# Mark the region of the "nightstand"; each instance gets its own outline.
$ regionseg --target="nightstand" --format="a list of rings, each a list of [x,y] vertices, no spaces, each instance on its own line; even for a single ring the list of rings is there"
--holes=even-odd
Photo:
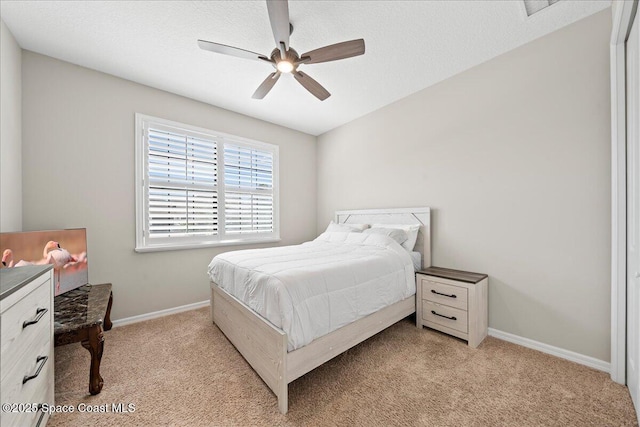
[[[473,348],[477,347],[488,334],[488,275],[436,267],[429,267],[416,273],[416,287],[417,291],[416,306],[416,324],[418,328],[425,326],[468,341],[468,345]]]

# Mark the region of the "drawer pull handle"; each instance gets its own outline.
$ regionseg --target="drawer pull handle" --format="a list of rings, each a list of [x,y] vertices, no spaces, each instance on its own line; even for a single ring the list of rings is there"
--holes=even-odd
[[[453,294],[446,294],[438,292],[432,289],[431,292],[431,293],[447,297],[453,298],[457,298],[457,295]]]
[[[36,360],[37,364],[39,362],[40,364],[37,370],[34,375],[28,376],[24,376],[22,382],[22,384],[24,384],[31,380],[36,378],[40,373],[47,360],[48,360],[48,356],[38,356]]]
[[[38,308],[36,311],[36,317],[32,320],[23,322],[23,329],[27,327],[28,326],[38,323],[44,315],[48,310],[47,308]]]
[[[431,310],[431,313],[437,316],[438,316],[451,320],[456,320],[458,319],[454,316],[449,317],[449,316],[442,315],[433,310]]]

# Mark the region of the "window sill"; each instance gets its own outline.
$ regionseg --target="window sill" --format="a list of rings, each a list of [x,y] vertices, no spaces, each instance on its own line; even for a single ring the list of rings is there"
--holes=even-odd
[[[282,240],[278,237],[272,237],[274,238],[243,240],[230,240],[218,242],[189,243],[179,244],[166,244],[136,247],[135,252],[140,253],[181,250],[192,249],[197,249],[230,246],[240,246],[252,244],[273,243],[279,242]]]

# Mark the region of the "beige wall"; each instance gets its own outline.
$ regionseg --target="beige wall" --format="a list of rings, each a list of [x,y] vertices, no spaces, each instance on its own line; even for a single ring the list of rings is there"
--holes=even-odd
[[[0,228],[0,232],[20,231],[22,227],[22,138],[21,131],[22,127],[21,66],[21,60],[22,52],[4,21],[0,20]]]
[[[488,273],[490,277],[489,327],[604,360],[609,361],[610,333],[610,134],[609,41],[611,21],[609,9],[519,48],[325,134],[318,138],[318,232],[326,226],[336,209],[425,206],[433,207],[433,265]]]
[[[276,144],[280,147],[280,219],[282,244],[294,244],[314,238],[316,219],[316,138],[305,134],[98,72],[30,52],[23,51],[23,220],[25,230],[78,227],[87,227],[90,277],[91,283],[112,282],[114,289],[113,319],[118,319],[201,301],[209,298],[207,266],[213,256],[223,251],[246,248],[250,246],[201,249],[138,254],[134,252],[135,240],[134,175],[134,116],[137,112]]]
[[[610,178],[608,44],[611,14],[606,10],[318,137],[317,154],[315,137],[30,52],[22,53],[23,154],[22,220],[26,230],[85,226],[88,230],[91,283],[113,282],[115,295],[113,318],[118,319],[208,299],[206,264],[222,248],[135,254],[134,171],[134,112],[140,112],[280,145],[281,244],[293,244],[313,238],[325,227],[336,209],[417,206],[433,207],[433,262],[437,265],[489,273],[490,277],[490,327],[609,361]],[[2,122],[5,114],[6,27],[2,23]],[[5,127],[2,123],[2,217],[5,212]],[[21,99],[12,95],[12,106]]]

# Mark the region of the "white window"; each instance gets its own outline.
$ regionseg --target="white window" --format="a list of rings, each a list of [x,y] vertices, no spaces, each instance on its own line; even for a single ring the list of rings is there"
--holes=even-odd
[[[273,241],[279,241],[278,204],[278,150],[277,146],[139,114],[136,115],[136,251],[140,252]]]

